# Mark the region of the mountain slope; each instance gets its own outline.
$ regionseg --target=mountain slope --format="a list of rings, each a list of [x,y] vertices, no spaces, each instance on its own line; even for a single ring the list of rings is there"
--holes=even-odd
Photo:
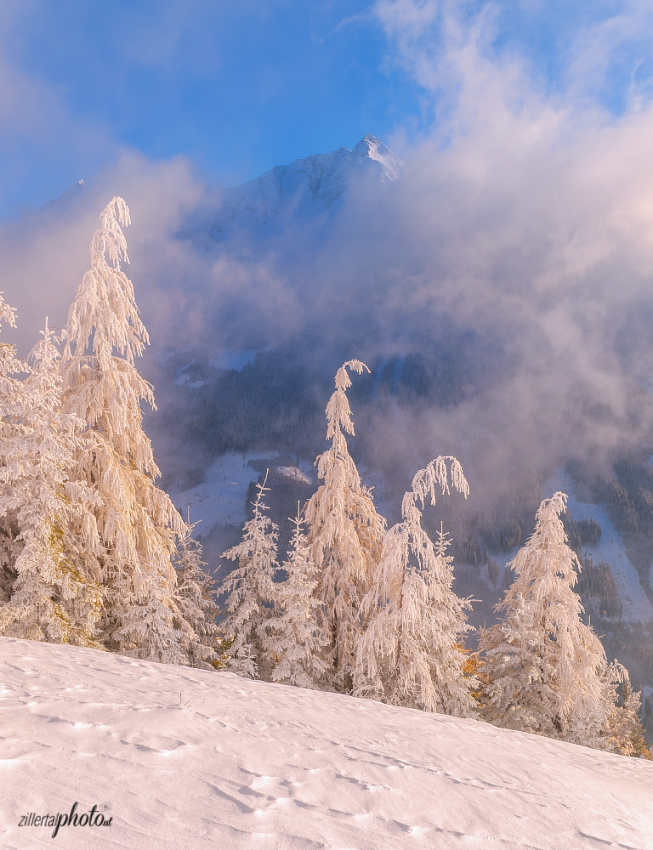
[[[368,177],[384,182],[395,181],[400,174],[402,162],[392,151],[375,137],[368,134],[351,150],[344,147],[332,152],[299,159],[286,166],[277,166],[252,181],[225,191],[219,218],[212,230],[213,237],[220,240],[226,237],[231,230],[258,225],[271,229],[280,217],[290,215],[304,219],[328,212],[344,194],[354,179]]]
[[[79,848],[239,848],[365,850],[402,848],[579,850],[600,847],[650,849],[653,820],[653,764],[467,721],[396,708],[352,698],[239,679],[232,675],[148,663],[97,651],[1,638],[3,735],[1,763],[4,795],[0,824],[5,848],[51,846],[52,827],[18,826],[22,815],[68,813],[76,801],[80,813],[94,807],[113,819],[110,828],[61,827],[56,841],[68,850]]]

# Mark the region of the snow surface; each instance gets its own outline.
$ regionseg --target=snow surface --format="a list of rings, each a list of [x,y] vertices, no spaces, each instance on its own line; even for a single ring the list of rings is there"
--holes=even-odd
[[[68,850],[85,848],[264,850],[389,850],[396,848],[575,850],[600,848],[653,849],[653,764],[494,727],[483,723],[391,707],[343,696],[245,680],[235,676],[139,661],[94,650],[0,638],[2,731],[0,767],[3,791],[0,821],[3,849],[59,846]],[[63,827],[53,841],[51,827],[17,827],[23,814],[67,813],[76,800],[80,812],[95,806],[113,819],[110,828]]]
[[[631,623],[636,622],[649,623],[653,622],[653,606],[641,585],[638,573],[627,556],[621,537],[612,524],[604,507],[600,505],[584,502],[577,498],[573,481],[564,470],[559,470],[544,486],[544,498],[550,497],[555,491],[560,490],[568,494],[568,507],[572,518],[576,520],[592,519],[601,525],[601,538],[598,545],[583,547],[591,556],[595,564],[603,562],[608,563],[616,583],[622,604],[622,619]]]
[[[251,460],[273,460],[279,457],[279,451],[271,451],[262,453],[252,452],[245,453],[229,452],[217,458],[207,470],[202,483],[183,491],[174,487],[169,488],[169,495],[174,505],[180,509],[185,518],[189,507],[191,523],[199,522],[193,536],[198,537],[207,535],[216,524],[240,525],[246,521],[247,492],[250,482],[257,480],[261,473],[248,464]],[[290,466],[275,466],[277,472],[300,483],[313,483],[311,463],[300,459],[298,467]]]
[[[260,351],[268,351],[271,349],[242,350],[238,349],[224,349],[216,352],[208,362],[207,365],[216,369],[225,370],[241,371],[247,365],[252,362]],[[193,359],[176,371],[174,382],[178,387],[186,384],[191,388],[198,388],[206,385],[207,381],[200,379],[193,380],[192,374],[187,371],[197,363],[197,359]],[[172,355],[168,354],[164,360],[168,359]]]
[[[296,482],[306,484],[312,484],[314,480],[313,478],[300,468],[295,466],[278,466],[275,468],[277,473]]]
[[[208,382],[201,380],[193,380],[187,370],[194,365],[198,361],[194,359],[176,371],[174,382],[177,386],[182,386],[185,384],[192,388],[198,388],[205,385]]]
[[[257,453],[244,453],[229,452],[219,456],[206,471],[204,482],[189,489],[183,491],[173,487],[169,488],[169,495],[174,505],[181,509],[183,516],[187,517],[187,508],[190,507],[190,521],[200,523],[195,530],[195,536],[207,535],[217,523],[239,525],[246,521],[246,496],[250,482],[258,480],[259,473],[249,465],[249,460],[271,459],[278,456],[279,452]]]

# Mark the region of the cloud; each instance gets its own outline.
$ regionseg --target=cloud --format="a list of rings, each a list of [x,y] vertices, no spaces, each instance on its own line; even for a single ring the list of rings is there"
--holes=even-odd
[[[88,262],[86,249],[101,209],[114,194],[121,194],[131,207],[133,226],[127,232],[132,262],[129,272],[154,348],[203,347],[208,355],[221,348],[263,348],[303,336],[325,368],[339,354],[370,359],[419,351],[441,360],[449,349],[460,363],[462,392],[457,403],[437,409],[381,407],[357,429],[367,434],[367,460],[404,479],[438,453],[457,453],[470,470],[478,489],[497,495],[546,473],[572,455],[607,465],[617,449],[651,444],[653,421],[653,168],[649,141],[653,133],[653,108],[647,94],[645,74],[637,80],[637,97],[628,95],[623,109],[612,112],[595,93],[600,80],[616,83],[619,64],[623,91],[633,91],[626,68],[634,66],[635,42],[648,29],[645,5],[622,4],[620,13],[602,21],[575,19],[577,26],[558,56],[561,70],[555,84],[545,80],[514,43],[501,40],[505,7],[381,0],[373,6],[395,61],[413,76],[424,92],[424,109],[433,116],[417,144],[402,143],[403,177],[395,183],[380,185],[361,178],[330,221],[305,224],[293,219],[270,240],[250,244],[246,235],[215,245],[206,236],[217,218],[220,196],[183,158],[151,163],[139,153],[121,150],[63,215],[26,218],[0,228],[0,255],[7,301],[19,307],[19,337],[24,354],[35,339],[45,313],[59,325]]]
[[[618,450],[651,445],[653,411],[649,389],[653,384],[653,170],[648,149],[653,127],[653,107],[643,98],[616,116],[589,95],[597,80],[582,86],[583,64],[569,62],[567,91],[549,92],[517,52],[496,54],[497,7],[485,7],[464,21],[458,4],[382,0],[375,8],[400,60],[428,94],[439,117],[426,137],[410,151],[401,151],[407,165],[388,205],[362,199],[349,212],[347,249],[351,251],[353,272],[345,285],[369,291],[370,323],[376,338],[429,347],[429,324],[437,337],[448,324],[471,342],[469,355],[482,378],[471,395],[452,408],[399,414],[373,423],[379,448],[375,460],[389,469],[414,465],[417,458],[448,451],[467,457],[484,487],[498,493],[514,487],[519,478],[542,475],[573,455],[606,465]],[[601,75],[646,13],[633,5],[628,16],[577,31],[576,42],[603,59]]]
[[[18,58],[25,44],[24,26],[28,21],[38,20],[42,4],[35,0],[24,2],[9,1],[3,4],[0,29],[0,159],[3,163],[0,182],[0,217],[12,217],[49,200],[101,164],[112,160],[118,155],[119,147],[106,123],[75,111],[68,105],[66,89],[32,71]]]
[[[457,104],[459,93],[469,92],[470,67],[496,81],[500,69],[512,76],[513,82],[521,77],[515,70],[526,71],[530,90],[545,93],[555,101],[586,108],[599,106],[613,113],[631,111],[651,101],[653,72],[649,40],[653,31],[653,10],[645,0],[612,0],[591,4],[576,1],[502,0],[498,3],[450,0],[376,0],[372,7],[378,22],[389,42],[389,52],[396,65],[408,72],[418,84],[438,102],[439,109]]]
[[[152,340],[155,359],[170,350],[200,345],[209,350],[246,345],[249,338],[274,345],[302,326],[302,310],[282,274],[277,274],[269,261],[237,258],[215,251],[207,250],[200,239],[185,238],[189,217],[200,215],[200,226],[208,231],[221,194],[203,181],[183,156],[154,163],[135,151],[124,150],[117,161],[98,171],[92,181],[78,185],[39,211],[0,225],[0,266],[3,270],[5,300],[18,309],[18,329],[3,328],[3,338],[16,344],[24,357],[35,343],[46,314],[52,327],[64,327],[68,308],[89,262],[88,247],[102,209],[115,194],[124,198],[130,208],[132,224],[125,232],[131,262],[124,270],[133,281],[138,305]]]

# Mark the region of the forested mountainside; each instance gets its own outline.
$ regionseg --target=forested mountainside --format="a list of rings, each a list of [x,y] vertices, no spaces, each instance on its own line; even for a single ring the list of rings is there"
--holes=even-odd
[[[273,520],[279,525],[281,550],[288,544],[293,504],[305,501],[319,484],[310,467],[324,445],[323,413],[335,367],[350,355],[363,356],[371,370],[356,381],[349,394],[356,413],[356,432],[351,449],[390,521],[398,518],[401,499],[414,469],[432,453],[450,447],[462,456],[475,486],[464,503],[440,504],[436,514],[424,516],[431,533],[442,520],[450,532],[459,592],[479,599],[471,616],[476,625],[495,621],[494,607],[513,577],[504,565],[533,530],[535,510],[555,469],[565,468],[583,505],[600,505],[603,521],[569,511],[565,519],[572,546],[586,566],[579,585],[587,616],[599,627],[609,653],[625,661],[636,683],[653,689],[653,639],[649,625],[653,552],[653,478],[648,466],[649,444],[625,442],[599,461],[589,448],[588,411],[581,398],[565,412],[570,438],[564,449],[550,453],[546,443],[562,441],[557,424],[522,425],[525,430],[504,446],[495,403],[523,367],[490,332],[467,329],[464,323],[436,311],[429,329],[420,322],[375,332],[371,315],[358,323],[338,321],[331,305],[321,320],[308,309],[317,291],[310,270],[311,257],[322,266],[325,251],[357,206],[357,180],[369,190],[374,180],[383,189],[378,203],[394,204],[393,188],[401,183],[402,164],[376,140],[366,138],[355,149],[301,160],[227,192],[218,205],[190,216],[181,231],[182,238],[219,257],[240,256],[244,250],[273,264],[278,274],[287,274],[305,308],[307,329],[275,341],[275,333],[250,331],[227,351],[202,345],[169,351],[152,372],[158,390],[159,412],[145,419],[165,464],[163,484],[173,488],[183,510],[183,494],[200,487],[215,460],[232,452],[267,456],[252,462],[249,488],[241,489],[245,510],[251,510],[255,477],[260,481],[269,467]],[[198,528],[211,569],[221,576],[229,569],[219,555],[238,538],[237,524],[219,523]],[[300,465],[305,478],[292,481],[274,470]],[[509,422],[514,399],[508,395],[500,414]],[[302,257],[303,278],[297,277],[295,247]],[[634,389],[634,404],[644,404],[645,389]],[[330,279],[321,268],[319,281]],[[385,160],[373,159],[375,148]],[[279,322],[287,321],[282,307]],[[626,602],[634,594],[640,602]]]
[[[457,595],[475,599],[468,617],[474,629],[497,622],[495,607],[516,576],[507,565],[533,533],[539,504],[558,490],[570,495],[564,519],[571,546],[584,566],[580,580],[585,622],[599,629],[609,656],[627,664],[636,687],[644,687],[645,706],[652,683],[650,570],[652,557],[650,509],[653,499],[646,425],[650,395],[641,380],[623,376],[623,411],[597,402],[588,383],[559,387],[566,370],[547,364],[552,378],[523,347],[512,348],[500,325],[481,325],[463,312],[433,303],[422,271],[408,274],[406,250],[381,268],[369,248],[379,244],[378,233],[357,230],[363,218],[371,223],[370,197],[390,218],[401,194],[402,166],[377,140],[367,137],[352,151],[307,158],[187,211],[170,238],[196,275],[187,285],[169,280],[160,289],[144,274],[144,307],[177,305],[175,326],[161,317],[152,330],[153,348],[143,372],[155,384],[158,409],[144,418],[170,500],[201,538],[210,571],[223,583],[235,564],[222,554],[237,546],[260,484],[267,483],[271,521],[278,527],[278,556],[283,562],[292,540],[291,518],[316,495],[321,482],[313,461],[325,448],[324,412],[338,365],[355,355],[368,364],[348,391],[357,428],[348,438],[352,458],[389,528],[401,521],[402,502],[415,474],[437,457],[459,457],[470,482],[468,499],[454,493],[423,513],[423,530],[435,541],[442,528],[449,537]],[[84,201],[83,185],[64,200],[66,209]],[[527,341],[514,325],[511,333],[520,346]],[[412,263],[417,264],[423,247],[416,243]],[[476,646],[477,630],[468,636],[470,647]],[[229,226],[216,226],[228,211]],[[525,284],[520,299],[530,297]]]

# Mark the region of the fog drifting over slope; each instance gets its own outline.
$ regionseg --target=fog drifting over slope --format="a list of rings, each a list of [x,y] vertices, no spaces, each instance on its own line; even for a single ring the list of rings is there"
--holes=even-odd
[[[425,112],[437,109],[438,120],[418,144],[409,147],[400,136],[386,141],[405,161],[400,179],[390,185],[362,179],[353,185],[336,214],[303,222],[291,217],[272,239],[251,243],[247,237],[217,244],[193,228],[209,222],[221,199],[183,159],[154,163],[126,151],[53,216],[47,210],[0,228],[0,263],[6,300],[19,308],[19,333],[2,333],[26,354],[35,341],[45,313],[59,327],[88,262],[87,247],[100,210],[115,193],[127,199],[134,223],[127,233],[137,298],[154,347],[144,372],[155,377],[154,360],[168,350],[193,346],[209,353],[225,348],[273,347],[303,335],[315,348],[368,360],[455,344],[471,365],[470,392],[460,403],[442,410],[400,411],[365,423],[374,437],[371,461],[412,471],[438,453],[457,453],[476,482],[497,493],[577,455],[603,465],[618,447],[649,444],[653,418],[649,385],[653,384],[653,166],[650,153],[653,107],[641,99],[616,118],[571,83],[564,93],[547,94],[518,58],[494,55],[488,45],[493,23],[481,15],[464,28],[444,5],[404,1],[374,7],[399,60],[424,88]],[[428,14],[445,16],[437,46],[421,34]]]

